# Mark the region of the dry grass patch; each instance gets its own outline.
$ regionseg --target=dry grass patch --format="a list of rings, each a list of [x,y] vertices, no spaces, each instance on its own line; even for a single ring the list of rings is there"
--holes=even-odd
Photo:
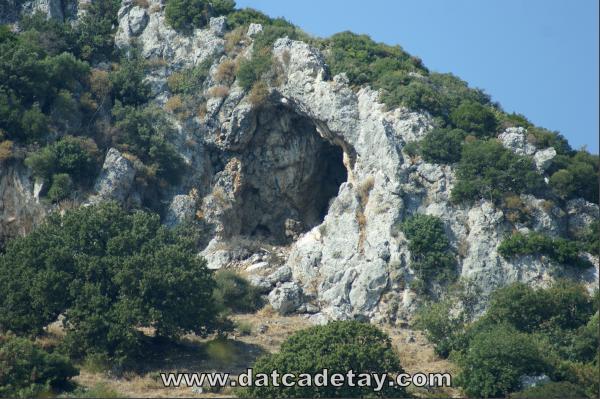
[[[214,98],[224,98],[228,96],[229,94],[229,90],[228,86],[220,85],[210,88],[208,92],[208,96]]]
[[[220,83],[229,85],[234,82],[237,67],[237,63],[233,60],[229,59],[226,59],[219,65],[215,73],[215,80]]]

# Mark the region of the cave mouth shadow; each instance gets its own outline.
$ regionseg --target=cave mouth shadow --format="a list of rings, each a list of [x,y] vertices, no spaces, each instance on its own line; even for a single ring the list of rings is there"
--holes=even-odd
[[[344,155],[342,148],[321,137],[314,122],[310,118],[303,116],[284,106],[272,106],[262,109],[257,115],[257,124],[254,136],[242,158],[242,163],[246,182],[241,193],[242,220],[241,235],[276,245],[285,245],[297,239],[299,235],[322,223],[327,213],[331,200],[337,196],[341,184],[347,181],[348,173],[343,161]]]

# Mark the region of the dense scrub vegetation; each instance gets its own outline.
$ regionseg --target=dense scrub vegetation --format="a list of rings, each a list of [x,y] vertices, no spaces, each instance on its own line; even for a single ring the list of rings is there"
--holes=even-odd
[[[395,375],[403,371],[389,337],[375,326],[357,321],[335,321],[323,326],[312,327],[295,333],[283,343],[278,353],[265,356],[257,360],[253,367],[255,374],[262,373],[270,374],[275,369],[281,374],[288,373],[308,373],[314,375],[327,368],[330,376],[335,373],[346,374],[350,369],[356,373],[375,373]],[[284,397],[297,398],[320,397],[363,397],[373,395],[372,387],[360,387],[356,383],[354,387],[346,385],[339,387],[330,386],[324,387],[307,386],[281,387],[268,386],[264,387],[254,386],[243,392],[244,396],[266,398]],[[386,386],[377,394],[386,397],[407,397],[403,388]]]
[[[51,215],[45,223],[26,237],[11,241],[0,259],[0,331],[12,331],[19,334],[34,335],[40,334],[44,326],[56,320],[59,314],[64,315],[63,324],[67,332],[63,343],[68,353],[75,358],[91,355],[103,356],[117,363],[124,363],[139,356],[145,337],[138,327],[151,327],[155,336],[173,339],[187,332],[203,334],[216,328],[214,303],[212,296],[214,281],[203,260],[196,256],[194,234],[170,230],[161,225],[158,216],[142,212],[128,214],[113,203],[70,211],[65,216]]]
[[[234,11],[235,7],[235,0],[169,0],[165,8],[165,17],[168,23],[175,29],[181,31],[188,32],[195,28],[202,28],[207,25],[211,17],[226,15]]]
[[[589,248],[584,245],[579,245],[578,242],[560,238],[553,238],[537,233],[521,234],[523,233],[514,233],[503,241],[498,248],[499,253],[504,257],[508,258],[519,255],[524,255],[539,254],[547,256],[554,261],[563,264],[570,265],[581,268],[591,267],[593,264],[579,256],[579,251],[589,249],[593,253],[598,250],[593,248]]]
[[[70,386],[69,378],[78,375],[78,371],[65,356],[55,353],[48,353],[26,338],[20,338],[13,335],[0,336],[0,397],[46,397]]]
[[[582,285],[566,281],[558,281],[548,289],[535,289],[523,284],[514,284],[498,290],[492,295],[490,306],[485,315],[475,322],[467,322],[468,316],[455,307],[449,300],[423,308],[417,323],[435,345],[437,352],[443,356],[448,356],[459,364],[462,370],[457,380],[467,395],[481,397],[497,397],[521,390],[521,377],[545,374],[556,383],[570,383],[581,387],[589,397],[596,397],[600,384],[597,372],[600,355],[598,348],[599,333],[598,304],[598,291],[591,297]],[[552,386],[540,388],[552,393]]]
[[[527,157],[518,155],[507,149],[497,141],[490,140],[486,141],[476,140],[464,145],[461,157],[456,170],[457,182],[451,193],[452,199],[457,202],[477,200],[481,198],[496,202],[508,193],[518,194],[527,193],[536,193],[543,189],[544,183],[542,176],[537,172],[531,159]]]
[[[456,262],[455,257],[450,248],[448,239],[445,233],[442,221],[438,217],[421,214],[416,214],[405,221],[402,225],[402,229],[408,240],[408,247],[411,252],[411,267],[416,273],[417,280],[413,284],[415,289],[419,291],[426,291],[427,286],[433,282],[452,281],[456,276]]]

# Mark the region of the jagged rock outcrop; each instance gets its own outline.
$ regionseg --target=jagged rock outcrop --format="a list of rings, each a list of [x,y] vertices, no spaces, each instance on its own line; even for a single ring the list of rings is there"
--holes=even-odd
[[[95,194],[90,198],[90,202],[95,203],[103,201],[112,200],[123,203],[130,192],[136,172],[131,162],[127,159],[115,148],[111,148],[107,153],[103,165],[102,170],[95,184],[94,188]]]
[[[30,232],[33,228],[43,220],[49,209],[49,205],[40,202],[39,194],[42,187],[40,182],[36,182],[27,168],[17,162],[11,163],[4,163],[0,162],[0,247],[3,246],[7,239],[26,234]]]
[[[280,37],[272,47],[277,72],[260,102],[234,82],[225,83],[216,76],[226,63],[234,64],[253,53],[252,40],[263,28],[253,23],[234,51],[225,52],[225,17],[213,18],[205,29],[197,29],[185,36],[166,26],[162,0],[150,0],[148,9],[131,0],[122,1],[115,46],[126,51],[136,45],[153,66],[147,76],[156,105],[163,106],[172,96],[165,83],[172,73],[210,61],[210,75],[194,98],[201,112],[170,118],[177,133],[172,141],[187,165],[179,185],[164,190],[165,222],[171,226],[194,220],[205,230],[207,241],[201,251],[210,268],[231,267],[242,270],[267,296],[272,307],[282,313],[305,312],[317,323],[332,319],[363,318],[391,323],[411,316],[420,301],[412,285],[415,279],[406,239],[399,226],[410,214],[421,213],[438,216],[443,222],[458,264],[456,271],[464,286],[476,293],[482,305],[493,290],[516,280],[541,286],[564,274],[564,268],[539,255],[504,259],[498,252],[499,243],[513,231],[537,231],[553,236],[582,233],[598,216],[598,207],[583,200],[570,201],[565,208],[528,194],[519,198],[529,212],[531,223],[512,222],[504,212],[489,201],[481,200],[469,206],[452,204],[449,197],[456,180],[453,166],[427,163],[404,153],[405,143],[420,140],[434,125],[431,115],[400,108],[389,110],[379,101],[379,93],[367,87],[354,91],[344,74],[331,77],[321,52],[306,43]],[[135,169],[117,150],[110,149],[92,199],[125,201],[131,194]],[[502,144],[516,153],[532,157],[540,173],[544,174],[556,152],[553,148],[538,149],[527,141],[527,130],[511,127],[498,137]],[[573,277],[597,287],[598,259],[592,258],[594,270]],[[11,213],[3,209],[0,220]]]

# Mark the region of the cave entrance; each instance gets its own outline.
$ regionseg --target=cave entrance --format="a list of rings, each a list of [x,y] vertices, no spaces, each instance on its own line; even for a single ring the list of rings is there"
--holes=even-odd
[[[242,159],[245,184],[241,194],[242,235],[268,241],[274,244],[285,244],[297,238],[298,235],[321,223],[326,214],[331,200],[337,195],[340,185],[347,180],[347,171],[343,163],[343,152],[341,148],[328,142],[320,136],[314,123],[308,118],[300,115],[282,106],[265,108],[258,113],[256,131],[250,144]]]

